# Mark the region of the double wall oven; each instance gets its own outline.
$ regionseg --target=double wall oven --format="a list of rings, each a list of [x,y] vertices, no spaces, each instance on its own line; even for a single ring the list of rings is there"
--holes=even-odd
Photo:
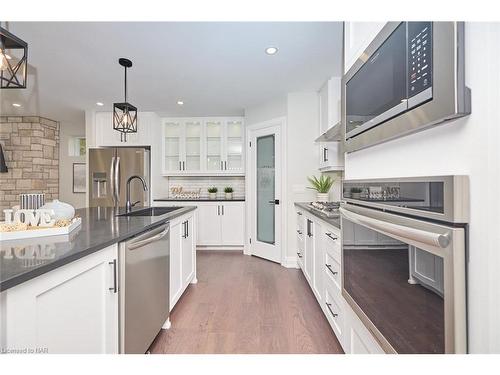
[[[429,177],[345,181],[343,185],[343,202],[340,209],[342,233],[342,293],[349,304],[387,353],[463,353],[467,352],[466,317],[466,246],[468,215],[468,178],[463,176]]]

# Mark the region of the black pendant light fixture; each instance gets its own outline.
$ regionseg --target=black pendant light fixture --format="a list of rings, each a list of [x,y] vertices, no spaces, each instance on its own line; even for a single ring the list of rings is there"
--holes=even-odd
[[[125,94],[125,98],[124,102],[120,103],[114,103],[113,108],[113,126],[114,130],[121,132],[121,141],[126,143],[127,139],[127,134],[137,132],[137,108],[131,104],[127,102],[127,68],[132,67],[132,62],[125,58],[119,58],[119,64],[124,67],[125,71]]]
[[[27,65],[28,47],[27,43],[0,26],[0,89],[7,89],[26,88],[27,74]]]

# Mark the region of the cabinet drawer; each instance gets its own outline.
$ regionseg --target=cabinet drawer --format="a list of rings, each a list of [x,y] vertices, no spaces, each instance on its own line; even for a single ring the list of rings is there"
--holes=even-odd
[[[335,232],[325,231],[324,236],[323,242],[325,247],[326,252],[330,254],[333,257],[340,263],[341,255],[341,249],[340,238]]]
[[[341,296],[339,295],[327,284],[325,288],[325,294],[324,311],[327,318],[331,326],[339,341],[342,342],[342,335],[344,331],[344,313],[345,313]]]
[[[340,295],[341,291],[341,267],[340,263],[332,254],[327,251],[325,254],[325,264],[324,268],[326,276],[325,277],[325,283],[331,285],[334,291]]]

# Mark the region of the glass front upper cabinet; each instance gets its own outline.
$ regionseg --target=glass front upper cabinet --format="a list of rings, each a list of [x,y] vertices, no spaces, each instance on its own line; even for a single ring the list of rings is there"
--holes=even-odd
[[[226,143],[227,141],[226,156],[226,162],[223,168],[229,172],[234,172],[243,171],[244,167],[243,153],[244,141],[244,131],[243,124],[242,120],[231,120],[227,122],[226,130],[227,134]]]
[[[185,161],[183,165],[183,171],[201,171],[201,157],[202,135],[202,125],[201,121],[186,121],[185,124]]]
[[[164,124],[164,167],[165,171],[181,171],[182,167],[182,157],[181,153],[182,137],[182,126],[180,122],[166,121]]]
[[[223,147],[222,139],[223,129],[223,125],[222,121],[206,121],[206,167],[208,171],[223,171]]]

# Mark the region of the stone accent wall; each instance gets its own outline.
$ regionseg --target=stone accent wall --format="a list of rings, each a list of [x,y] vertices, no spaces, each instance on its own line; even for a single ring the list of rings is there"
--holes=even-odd
[[[3,221],[3,209],[19,204],[19,193],[45,193],[45,198],[47,202],[58,198],[59,194],[59,123],[42,117],[34,116],[15,117],[11,116],[0,116],[0,140],[2,144],[9,173],[0,173],[0,217]]]

